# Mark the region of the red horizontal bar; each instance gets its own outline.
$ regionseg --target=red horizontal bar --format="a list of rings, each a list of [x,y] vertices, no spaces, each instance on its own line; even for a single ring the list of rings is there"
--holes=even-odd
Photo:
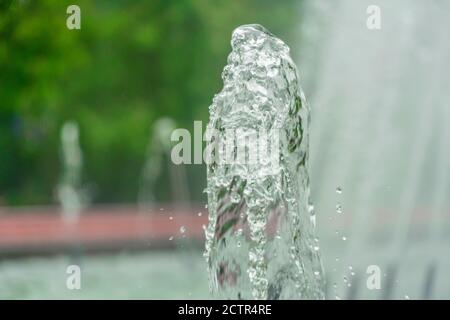
[[[105,243],[122,241],[127,242],[151,240],[167,240],[171,237],[178,238],[183,236],[196,239],[204,239],[203,225],[207,223],[207,214],[198,215],[199,210],[191,208],[163,209],[165,210],[154,209],[143,213],[135,207],[102,207],[87,210],[80,215],[79,219],[71,224],[64,220],[58,208],[38,208],[10,209],[0,208],[0,248],[21,247],[56,244],[64,244],[76,242],[88,245],[92,243],[101,242]],[[182,234],[179,229],[184,226],[186,231]]]

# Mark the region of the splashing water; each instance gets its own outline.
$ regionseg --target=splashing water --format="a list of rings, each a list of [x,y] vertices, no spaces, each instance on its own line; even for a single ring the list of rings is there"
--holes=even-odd
[[[62,159],[63,165],[63,173],[61,182],[58,186],[58,197],[63,209],[62,212],[64,221],[69,224],[75,223],[78,219],[84,203],[86,202],[86,196],[81,189],[82,156],[82,152],[79,143],[79,130],[76,122],[65,122],[61,130]]]
[[[205,231],[206,237],[205,256],[208,264],[211,290],[217,297],[241,299],[322,299],[324,283],[318,241],[314,236],[315,213],[309,198],[308,145],[309,108],[299,84],[297,69],[290,56],[288,46],[259,25],[244,25],[234,30],[231,41],[232,51],[222,75],[224,83],[223,90],[214,97],[210,110],[210,120],[207,130],[207,149],[211,154],[207,168],[208,178],[206,192],[208,196],[209,224]],[[258,138],[257,148],[247,143],[256,134]],[[239,132],[234,136],[228,133],[233,130]],[[244,151],[245,157],[240,157],[239,150]],[[249,161],[234,161],[238,158],[243,159]],[[232,161],[221,161],[225,158]]]

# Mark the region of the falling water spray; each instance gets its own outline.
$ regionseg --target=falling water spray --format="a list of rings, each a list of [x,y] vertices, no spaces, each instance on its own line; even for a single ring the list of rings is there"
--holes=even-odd
[[[205,256],[208,264],[211,290],[217,297],[240,299],[324,299],[322,265],[320,260],[318,239],[314,237],[315,215],[311,203],[308,170],[308,150],[309,108],[299,84],[297,69],[290,56],[288,46],[260,25],[244,25],[234,30],[231,41],[232,49],[222,75],[224,86],[221,92],[214,97],[210,110],[210,121],[206,132],[207,148],[207,188],[209,215],[209,223],[205,230],[206,238]]]
[[[67,237],[71,243],[69,254],[74,263],[79,263],[82,255],[83,249],[77,239],[76,228],[81,212],[85,206],[89,201],[87,191],[82,189],[82,173],[83,161],[82,152],[79,143],[79,131],[77,122],[65,122],[61,130],[61,136],[62,158],[63,170],[60,183],[58,186],[58,196],[62,209],[62,216],[65,226]]]
[[[76,223],[82,209],[81,177],[82,165],[82,153],[79,144],[79,132],[77,122],[65,122],[61,130],[61,138],[62,156],[63,172],[60,185],[58,187],[58,195],[62,208],[62,215],[65,222],[70,225]]]

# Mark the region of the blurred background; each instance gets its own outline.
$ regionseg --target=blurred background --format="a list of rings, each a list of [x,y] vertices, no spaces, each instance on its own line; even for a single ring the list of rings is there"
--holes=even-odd
[[[185,128],[193,133],[193,120],[208,121],[208,107],[214,94],[222,89],[220,75],[230,49],[231,31],[241,24],[260,23],[291,46],[291,53],[299,68],[302,85],[312,109],[310,144],[311,187],[327,283],[327,299],[391,299],[450,298],[450,200],[450,109],[449,84],[450,50],[447,34],[450,29],[450,2],[438,0],[420,4],[412,0],[386,1],[247,0],[237,1],[188,0],[184,1],[64,1],[0,0],[0,299],[43,298],[139,298],[186,299],[209,298],[203,243],[203,225],[207,223],[206,196],[202,193],[206,185],[205,165],[173,165],[170,159],[170,134],[174,128]],[[68,290],[66,268],[75,263],[82,269],[82,290]],[[68,30],[66,8],[73,3],[81,8],[81,30]],[[378,265],[382,277],[380,290],[370,290],[366,285],[368,266]],[[367,27],[368,5],[380,7],[381,28],[372,30]]]

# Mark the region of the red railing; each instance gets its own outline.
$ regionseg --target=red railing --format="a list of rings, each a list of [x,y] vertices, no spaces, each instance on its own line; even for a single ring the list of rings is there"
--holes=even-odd
[[[163,245],[168,246],[178,238],[184,237],[201,241],[204,236],[202,225],[207,224],[207,214],[199,208],[188,207],[168,208],[157,208],[143,211],[131,206],[101,206],[85,210],[75,222],[69,223],[63,219],[59,208],[54,207],[22,208],[15,209],[7,208],[0,208],[0,252],[41,251],[38,249],[45,249],[49,250],[77,244],[89,249],[107,247],[116,247],[120,248],[120,244],[153,245],[157,247]],[[184,226],[184,233],[179,231]]]

